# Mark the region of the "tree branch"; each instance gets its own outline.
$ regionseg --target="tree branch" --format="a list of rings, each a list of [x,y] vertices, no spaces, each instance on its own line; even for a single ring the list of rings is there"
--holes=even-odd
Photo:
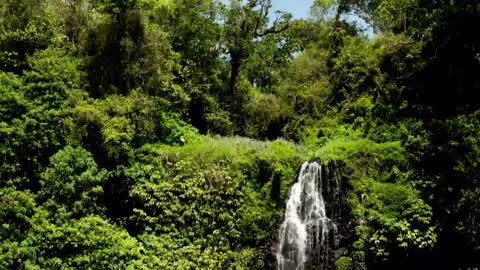
[[[290,21],[288,20],[284,21],[285,24],[278,28],[278,24],[280,23],[280,19],[278,17],[273,24],[273,26],[272,27],[267,29],[261,33],[256,30],[255,36],[256,38],[261,37],[263,37],[270,34],[275,34],[280,33],[286,30],[290,27]]]

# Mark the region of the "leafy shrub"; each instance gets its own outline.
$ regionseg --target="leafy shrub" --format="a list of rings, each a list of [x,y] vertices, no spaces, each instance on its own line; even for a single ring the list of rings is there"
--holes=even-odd
[[[183,144],[191,140],[195,140],[197,133],[195,129],[179,119],[179,114],[171,113],[162,110],[163,99],[150,97],[135,91],[128,97],[112,95],[103,100],[93,100],[89,99],[79,102],[73,110],[68,121],[71,130],[70,141],[77,144],[82,144],[93,153],[97,161],[103,165],[108,159],[116,164],[126,163],[132,155],[132,147],[138,147],[146,143],[155,142],[161,142],[171,144]]]
[[[32,247],[25,255],[23,266],[29,269],[40,269],[51,268],[74,269],[92,268],[111,269],[139,269],[133,266],[138,264],[142,257],[143,247],[136,239],[128,235],[126,231],[97,216],[90,216],[57,225],[46,221],[45,213],[39,211],[33,221],[33,227],[24,243]]]
[[[149,257],[155,267],[170,268],[172,264],[176,267],[238,269],[254,267],[262,268],[269,252],[266,248],[273,237],[274,229],[283,217],[283,203],[286,199],[288,188],[295,179],[296,172],[302,160],[302,151],[293,145],[282,141],[268,143],[255,141],[243,138],[225,138],[219,139],[203,138],[203,142],[193,142],[180,147],[174,146],[146,145],[139,151],[137,162],[128,169],[128,175],[136,182],[130,194],[135,207],[129,221],[136,234],[145,241],[145,245],[155,250]],[[155,252],[165,254],[162,258],[155,258]]]
[[[75,148],[67,146],[50,158],[51,164],[42,175],[41,188],[38,194],[40,201],[45,202],[45,205],[56,218],[63,218],[62,213],[69,217],[80,217],[89,214],[101,214],[103,209],[96,203],[103,191],[102,186],[108,176],[106,170],[99,170],[91,154],[81,147]]]
[[[352,220],[356,225],[356,232],[357,244],[353,244],[353,263],[359,267],[364,264],[367,257],[372,259],[376,264],[395,263],[388,260],[392,254],[413,254],[420,250],[427,250],[433,248],[437,240],[437,229],[434,223],[432,207],[425,203],[419,191],[415,188],[409,163],[404,149],[399,142],[377,143],[367,139],[360,139],[338,138],[328,142],[325,146],[318,150],[317,155],[322,157],[328,163],[332,162],[340,166],[339,170],[345,179],[348,179],[351,189],[348,200],[352,213]],[[357,254],[364,254],[357,258]]]

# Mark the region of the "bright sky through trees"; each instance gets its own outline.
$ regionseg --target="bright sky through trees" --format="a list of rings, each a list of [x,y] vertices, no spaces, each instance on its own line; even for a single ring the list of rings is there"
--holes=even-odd
[[[313,4],[314,0],[272,0],[272,9],[270,13],[270,19],[271,21],[275,20],[275,11],[286,11],[291,13],[294,19],[305,18],[309,17],[310,8]],[[366,33],[368,37],[373,37],[374,33],[372,28],[367,25],[366,22],[356,16],[352,16],[348,16],[348,21],[355,21],[361,29],[367,29]]]
[[[295,18],[303,18],[307,17],[311,6],[312,6],[313,2],[313,0],[273,0],[272,3],[272,11],[274,11],[281,10],[290,12],[293,16]]]

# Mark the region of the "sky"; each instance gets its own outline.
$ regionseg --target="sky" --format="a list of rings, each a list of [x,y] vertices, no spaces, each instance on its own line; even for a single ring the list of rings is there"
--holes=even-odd
[[[273,12],[278,10],[285,11],[286,11],[292,14],[294,19],[302,18],[306,18],[308,16],[310,8],[315,0],[272,0],[272,9],[271,9]]]
[[[270,14],[270,20],[274,20],[275,18],[274,12],[278,10],[289,12],[293,15],[293,19],[305,18],[309,17],[310,8],[313,4],[314,0],[272,0],[272,8]],[[366,24],[363,20],[356,16],[349,16],[346,21],[353,22],[357,22],[361,28],[367,28],[366,35],[371,38],[374,36],[373,29]]]

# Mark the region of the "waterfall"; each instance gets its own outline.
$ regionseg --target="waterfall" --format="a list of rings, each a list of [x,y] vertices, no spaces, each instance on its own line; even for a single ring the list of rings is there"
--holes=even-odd
[[[327,215],[326,202],[325,197],[334,202],[338,199],[340,191],[338,180],[335,174],[332,178],[325,177],[326,173],[322,171],[322,166],[316,161],[303,163],[297,182],[292,186],[286,208],[284,220],[280,227],[279,234],[279,243],[277,249],[278,270],[289,270],[330,269],[336,258],[335,251],[338,247],[337,226]],[[336,217],[336,210],[330,209],[329,213]]]

